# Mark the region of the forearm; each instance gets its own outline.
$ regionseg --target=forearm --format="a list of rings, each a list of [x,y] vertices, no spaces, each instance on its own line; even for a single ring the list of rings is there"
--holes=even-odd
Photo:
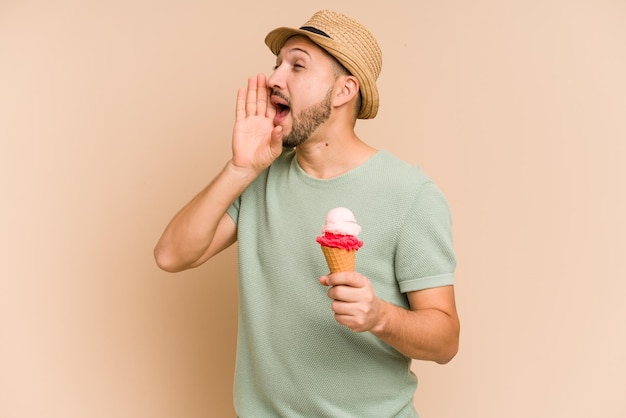
[[[371,329],[372,333],[405,355],[413,359],[434,361],[441,364],[449,362],[456,354],[458,349],[460,328],[457,316],[435,308],[415,310],[409,310],[380,300],[379,309],[379,320],[375,327]]]
[[[210,184],[206,187],[178,212],[166,227],[154,250],[155,258],[159,267],[167,271],[179,271],[194,267],[203,256],[207,258],[214,254],[207,254],[211,249],[212,244],[217,245],[214,240],[219,223],[228,208],[233,202],[255,178],[257,174],[235,167],[230,161],[213,180]],[[215,248],[213,252],[218,252],[222,248]]]

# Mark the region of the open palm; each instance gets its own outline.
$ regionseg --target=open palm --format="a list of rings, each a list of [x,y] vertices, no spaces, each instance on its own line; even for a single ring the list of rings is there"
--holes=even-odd
[[[274,107],[269,100],[269,94],[265,76],[261,74],[249,77],[247,89],[240,88],[237,93],[235,125],[233,131],[233,163],[236,167],[251,169],[256,172],[260,172],[271,164],[282,152],[282,126],[274,126],[273,120],[276,112]]]

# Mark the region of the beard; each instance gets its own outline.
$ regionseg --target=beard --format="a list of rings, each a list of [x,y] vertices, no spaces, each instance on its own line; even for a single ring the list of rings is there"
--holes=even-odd
[[[306,142],[314,131],[330,117],[331,111],[331,101],[332,89],[331,87],[321,102],[304,110],[297,115],[293,115],[293,125],[291,131],[283,139],[283,146],[289,148],[294,148]]]

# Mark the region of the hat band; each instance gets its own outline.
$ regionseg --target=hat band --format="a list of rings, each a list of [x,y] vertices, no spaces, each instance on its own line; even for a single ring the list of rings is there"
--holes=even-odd
[[[329,35],[322,31],[314,27],[308,26],[304,26],[299,28],[300,30],[304,30],[310,32],[323,36],[327,38],[332,39]]]

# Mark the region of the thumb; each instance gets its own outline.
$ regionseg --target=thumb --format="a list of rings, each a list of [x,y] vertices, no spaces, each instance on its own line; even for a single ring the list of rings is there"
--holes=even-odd
[[[319,278],[319,281],[321,285],[325,286],[329,286],[330,284],[330,280],[328,276],[327,275]]]
[[[274,127],[271,133],[270,142],[270,144],[272,148],[276,148],[277,147],[282,148],[283,132],[283,127],[279,125]]]

